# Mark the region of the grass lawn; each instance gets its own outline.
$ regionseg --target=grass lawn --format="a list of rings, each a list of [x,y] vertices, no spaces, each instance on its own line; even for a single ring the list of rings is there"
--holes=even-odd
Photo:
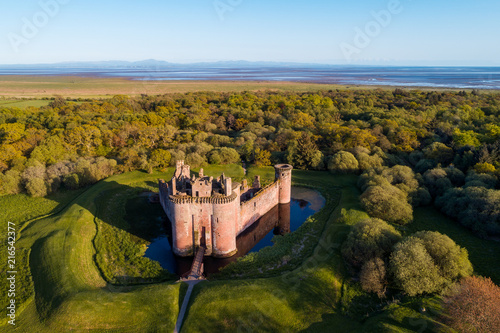
[[[116,183],[126,186],[139,178],[143,181],[155,181],[159,174],[150,175],[136,172],[112,177],[93,186],[74,199],[68,207],[61,211],[42,219],[33,221],[26,225],[16,245],[18,250],[27,249],[29,253],[26,265],[18,264],[19,279],[26,277],[32,280],[31,288],[29,297],[18,311],[17,329],[21,332],[63,332],[73,330],[80,331],[90,329],[100,331],[115,330],[132,332],[153,330],[172,331],[174,326],[184,289],[181,284],[169,283],[161,283],[153,285],[115,286],[111,285],[104,280],[98,269],[94,258],[95,254],[94,239],[96,235],[96,200],[106,188]],[[58,207],[60,203],[54,202],[50,207]]]
[[[491,240],[482,239],[476,236],[466,228],[461,225],[456,221],[447,217],[433,207],[420,207],[415,210],[414,215],[414,222],[408,226],[408,231],[411,233],[422,230],[437,231],[447,235],[459,245],[466,248],[469,253],[469,260],[473,263],[475,274],[491,278],[497,285],[500,285],[500,242]]]

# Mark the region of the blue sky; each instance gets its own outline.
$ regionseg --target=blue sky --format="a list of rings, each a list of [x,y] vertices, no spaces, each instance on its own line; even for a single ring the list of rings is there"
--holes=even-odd
[[[182,1],[162,0],[123,1],[105,0],[34,0],[12,1],[0,0],[0,64],[51,63],[65,61],[137,60],[154,59],[185,63],[203,61],[236,60],[261,61],[283,61],[340,64],[450,65],[500,65],[500,1],[496,0],[433,0],[328,0],[298,0],[186,0]],[[380,14],[378,21],[374,13]]]

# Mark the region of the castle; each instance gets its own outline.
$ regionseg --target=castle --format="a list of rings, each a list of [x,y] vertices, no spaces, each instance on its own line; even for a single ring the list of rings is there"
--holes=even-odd
[[[206,248],[205,255],[210,255],[216,257],[231,257],[237,252],[236,241],[237,236],[247,229],[269,211],[279,204],[289,204],[291,199],[291,180],[292,166],[285,164],[275,165],[275,181],[262,189],[259,176],[255,177],[252,186],[248,186],[247,181],[243,180],[242,184],[234,182],[223,174],[217,179],[205,176],[201,168],[198,177],[191,174],[189,165],[185,165],[183,161],[177,161],[175,173],[169,182],[159,180],[159,194],[160,202],[172,225],[173,252],[180,256],[188,256],[193,255],[197,247],[202,246]]]

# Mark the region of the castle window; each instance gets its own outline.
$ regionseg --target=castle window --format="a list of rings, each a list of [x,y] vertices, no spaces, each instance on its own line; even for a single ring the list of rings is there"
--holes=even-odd
[[[196,197],[199,197],[199,191],[196,191]]]

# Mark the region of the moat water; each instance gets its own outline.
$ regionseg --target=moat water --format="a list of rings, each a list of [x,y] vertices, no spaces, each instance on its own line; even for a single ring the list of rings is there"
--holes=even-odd
[[[272,238],[297,230],[308,218],[323,207],[325,203],[325,199],[316,191],[309,189],[297,187],[292,187],[292,199],[290,204],[276,206],[250,227],[237,237],[237,246],[238,250],[237,254],[229,258],[219,259],[211,257],[205,257],[204,262],[205,274],[208,275],[215,273],[221,268],[243,256],[252,252],[256,252],[265,247],[273,245]],[[153,240],[146,252],[145,256],[153,260],[158,261],[163,268],[171,272],[181,275],[190,270],[192,261],[192,257],[183,258],[174,255],[171,246],[171,235],[169,223],[168,219],[165,224],[165,234]]]

